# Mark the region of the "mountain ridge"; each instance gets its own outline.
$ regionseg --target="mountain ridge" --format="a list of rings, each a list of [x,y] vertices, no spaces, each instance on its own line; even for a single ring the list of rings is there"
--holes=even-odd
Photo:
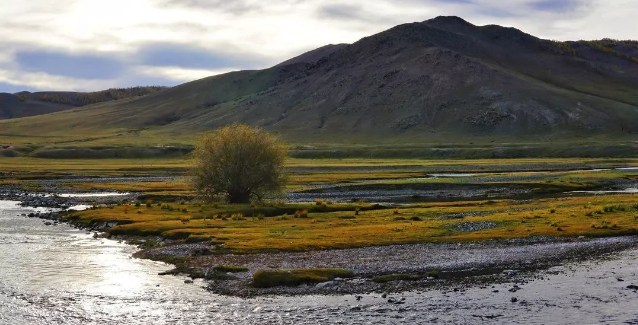
[[[37,127],[49,135],[93,133],[122,138],[178,138],[192,139],[199,133],[235,122],[249,123],[279,133],[293,142],[336,141],[357,138],[364,142],[376,142],[375,138],[420,140],[435,137],[440,141],[487,137],[528,138],[539,136],[551,138],[579,138],[597,136],[631,136],[638,133],[638,87],[638,42],[609,40],[562,42],[541,39],[514,28],[494,25],[476,26],[458,17],[438,17],[426,21],[399,25],[351,44],[328,45],[308,52],[267,69],[231,72],[190,82],[139,98],[96,104],[39,117],[0,122],[0,126],[14,130],[24,127]]]

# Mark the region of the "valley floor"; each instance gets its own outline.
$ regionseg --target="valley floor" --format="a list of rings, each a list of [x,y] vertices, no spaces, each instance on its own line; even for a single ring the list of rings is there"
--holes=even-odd
[[[1,158],[0,196],[33,205],[66,208],[80,204],[94,206],[82,211],[63,212],[62,218],[79,226],[101,232],[108,237],[124,239],[144,249],[136,255],[176,264],[174,272],[209,278],[211,290],[224,294],[239,295],[396,291],[461,282],[499,281],[504,270],[513,269],[515,273],[556,266],[566,261],[595,258],[620,250],[636,246],[638,227],[638,159],[542,159],[454,160],[292,159],[288,162],[291,178],[287,197],[251,205],[230,205],[200,202],[188,185],[188,160],[51,160],[28,158]],[[252,288],[252,276],[259,271],[318,269],[343,269],[354,272],[350,279],[305,278],[291,287]]]

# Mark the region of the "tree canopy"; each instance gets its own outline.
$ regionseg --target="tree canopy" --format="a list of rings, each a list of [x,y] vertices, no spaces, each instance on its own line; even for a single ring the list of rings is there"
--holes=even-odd
[[[215,130],[203,137],[194,150],[195,163],[194,174],[194,185],[199,194],[209,200],[222,198],[231,203],[247,203],[253,200],[261,200],[267,196],[281,193],[287,179],[284,164],[287,153],[287,147],[275,136],[260,129],[241,124],[235,124]]]

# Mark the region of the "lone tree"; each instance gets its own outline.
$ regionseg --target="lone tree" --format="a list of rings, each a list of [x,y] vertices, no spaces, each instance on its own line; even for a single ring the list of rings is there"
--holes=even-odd
[[[284,144],[273,135],[260,129],[241,124],[234,124],[214,131],[204,137],[196,147],[194,153],[196,164],[194,171],[194,186],[201,195],[210,200],[223,197],[230,203],[248,203],[253,199],[262,200],[266,195],[276,194],[282,191],[287,178],[283,164],[287,154],[287,150]]]

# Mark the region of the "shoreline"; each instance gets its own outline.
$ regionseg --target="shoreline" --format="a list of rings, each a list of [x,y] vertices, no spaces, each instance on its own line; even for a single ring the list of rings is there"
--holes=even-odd
[[[56,222],[65,222],[76,228],[94,232],[94,237],[123,241],[140,249],[133,257],[162,261],[177,266],[172,270],[167,270],[166,274],[184,275],[193,278],[204,278],[211,293],[245,298],[266,296],[293,295],[335,295],[385,293],[397,293],[415,290],[444,289],[463,290],[468,287],[482,286],[511,281],[525,282],[537,275],[539,271],[568,263],[603,259],[617,252],[638,247],[638,236],[628,236],[593,238],[555,237],[538,237],[501,240],[409,244],[295,252],[286,252],[210,255],[211,244],[166,243],[144,250],[144,242],[156,238],[124,235],[111,236],[106,231],[110,226],[106,224],[89,227],[65,218],[63,211],[35,213],[27,217],[35,217]],[[337,279],[315,284],[308,284],[292,287],[255,288],[251,286],[252,274],[260,270],[281,270],[326,267],[353,270],[356,276],[349,279]],[[242,265],[248,268],[248,272],[222,274],[216,273],[206,278],[210,268],[215,265]],[[86,203],[86,199],[52,197],[48,198],[51,207],[58,208],[69,204]],[[416,275],[419,279],[391,281],[380,283],[372,281],[377,275]],[[34,202],[19,200],[22,196],[10,198],[2,195],[2,199],[18,199],[24,207]],[[436,272],[436,277],[428,276],[428,272]]]

